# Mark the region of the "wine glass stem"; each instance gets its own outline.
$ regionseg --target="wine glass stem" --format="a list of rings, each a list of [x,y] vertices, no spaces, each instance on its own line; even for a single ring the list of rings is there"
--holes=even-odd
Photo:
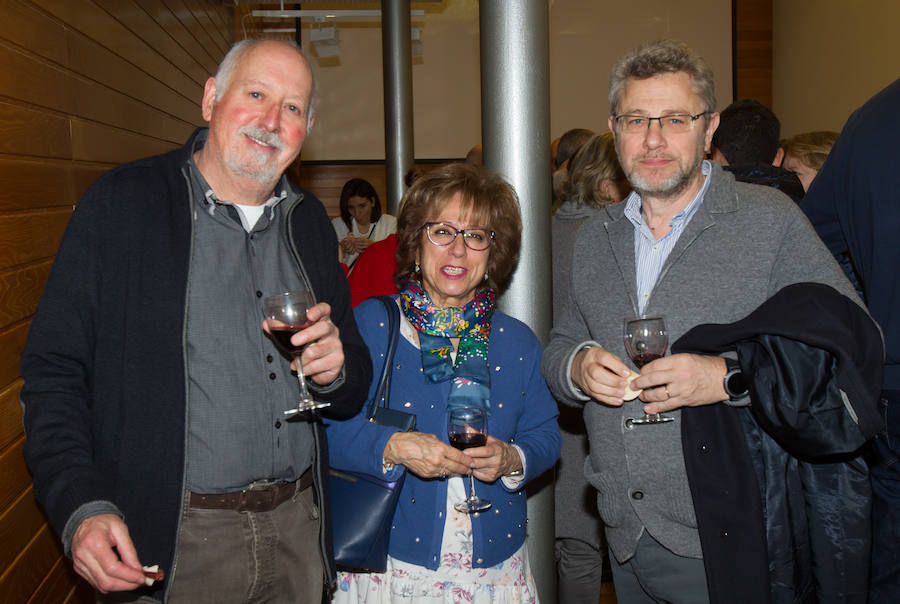
[[[473,471],[471,467],[468,472],[469,484],[469,495],[468,500],[473,501],[477,499],[477,495],[476,495],[474,482]]]
[[[311,399],[305,377],[301,357],[299,354],[294,357],[296,361],[297,375],[300,391],[300,404],[306,403]]]

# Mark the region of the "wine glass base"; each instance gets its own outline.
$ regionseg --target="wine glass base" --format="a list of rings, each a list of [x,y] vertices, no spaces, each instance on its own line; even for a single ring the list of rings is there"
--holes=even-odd
[[[293,418],[302,414],[311,414],[316,410],[330,406],[331,402],[319,402],[312,400],[307,401],[303,401],[295,408],[284,411],[284,415],[289,419]]]
[[[474,499],[467,499],[454,505],[454,509],[462,513],[476,513],[484,511],[492,507],[491,501],[478,498]]]

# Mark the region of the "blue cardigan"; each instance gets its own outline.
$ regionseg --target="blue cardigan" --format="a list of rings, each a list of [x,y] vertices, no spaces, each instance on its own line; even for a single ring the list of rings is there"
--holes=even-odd
[[[473,516],[473,567],[490,567],[507,559],[523,544],[526,533],[526,506],[525,483],[549,469],[559,457],[561,440],[556,420],[558,412],[540,370],[542,350],[538,340],[525,324],[496,310],[492,322],[489,358],[491,381],[491,410],[488,434],[519,446],[525,454],[526,475],[518,490],[508,490],[499,479],[492,484],[480,483],[475,487],[479,495],[492,501],[493,505],[487,512]],[[392,557],[434,570],[439,566],[447,496],[447,480],[423,480],[409,472],[405,481],[393,523],[389,550]],[[401,336],[395,355],[389,406],[417,414],[417,431],[434,434],[444,442],[448,442],[446,401],[451,383],[430,384],[425,382],[421,369],[420,351]],[[346,421],[326,421],[331,466],[381,476],[383,448],[396,429],[374,425],[366,419],[366,407],[355,417]],[[370,351],[375,376],[381,375],[388,336],[388,323],[383,305],[378,300],[369,300],[356,308],[355,313],[360,332]],[[387,476],[398,477],[406,469],[397,465]],[[374,397],[375,379],[369,393],[369,400]]]

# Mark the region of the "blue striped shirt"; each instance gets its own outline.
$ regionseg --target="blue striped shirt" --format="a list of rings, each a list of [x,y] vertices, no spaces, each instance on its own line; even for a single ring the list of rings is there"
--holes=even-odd
[[[646,304],[669,254],[686,226],[702,203],[709,184],[709,175],[711,168],[708,161],[704,160],[701,165],[702,173],[706,177],[700,190],[692,201],[669,222],[670,231],[658,241],[643,218],[641,199],[637,192],[632,192],[627,199],[624,214],[635,226],[634,235],[636,277],[638,312],[643,315]]]

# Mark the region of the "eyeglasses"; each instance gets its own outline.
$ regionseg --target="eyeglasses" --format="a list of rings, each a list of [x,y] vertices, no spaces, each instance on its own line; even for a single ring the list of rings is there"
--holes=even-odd
[[[642,133],[649,129],[651,124],[654,120],[658,121],[661,129],[667,132],[676,133],[683,133],[691,130],[695,121],[710,112],[705,111],[695,115],[685,114],[671,114],[657,117],[653,117],[638,115],[618,115],[613,117],[614,121],[621,129],[623,133],[632,134]]]
[[[481,228],[459,229],[441,222],[428,222],[423,225],[429,240],[432,244],[439,246],[447,246],[453,243],[456,239],[458,235],[462,235],[465,246],[474,251],[482,251],[488,249],[492,243],[494,238],[494,232]]]

